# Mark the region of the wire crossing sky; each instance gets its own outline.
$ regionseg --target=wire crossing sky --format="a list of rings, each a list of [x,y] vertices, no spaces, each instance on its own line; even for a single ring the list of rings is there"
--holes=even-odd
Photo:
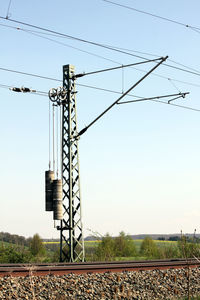
[[[145,14],[149,16],[151,16],[155,18],[156,18],[169,22],[186,27],[187,28],[194,30],[194,29],[196,30],[200,30],[200,27],[197,27],[193,26],[183,23],[177,21],[172,19],[161,16],[145,11],[137,9],[133,7],[128,7],[130,6],[123,5],[119,3],[108,0],[100,0],[110,4],[118,6],[124,8],[140,13]]]
[[[53,229],[52,218],[44,210],[44,171],[48,168],[49,158],[48,136],[49,132],[49,103],[47,95],[50,89],[62,86],[62,66],[68,64],[75,65],[75,74],[91,74],[76,79],[77,100],[78,132],[89,124],[146,73],[155,66],[156,62],[135,66],[138,62],[157,59],[168,55],[169,59],[124,98],[125,102],[145,98],[150,100],[115,106],[82,136],[79,140],[82,201],[84,227],[90,229],[85,231],[85,237],[92,232],[117,234],[122,230],[129,234],[152,233],[174,233],[200,231],[199,224],[199,178],[200,162],[198,158],[200,149],[199,134],[200,127],[199,70],[199,49],[200,45],[199,32],[199,15],[200,3],[196,1],[190,2],[185,0],[169,1],[159,4],[157,0],[134,2],[130,0],[93,0],[76,0],[71,3],[61,0],[58,6],[55,2],[38,1],[18,1],[2,0],[0,6],[0,32],[1,36],[0,87],[1,114],[0,119],[1,148],[2,192],[0,215],[1,230],[22,235],[29,236],[37,232],[43,237],[58,237],[58,233]],[[186,97],[172,101],[153,97],[188,93]],[[26,88],[37,91],[30,93],[12,91],[14,87],[21,89]],[[113,70],[106,72],[95,72],[106,69]]]

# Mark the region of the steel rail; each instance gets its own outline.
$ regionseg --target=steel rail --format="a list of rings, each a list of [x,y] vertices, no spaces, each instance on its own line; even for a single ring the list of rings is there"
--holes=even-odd
[[[127,271],[151,270],[160,269],[166,269],[189,268],[200,267],[200,261],[193,259],[186,260],[180,259],[173,259],[169,260],[164,260],[142,261],[135,261],[113,262],[105,262],[83,263],[71,263],[31,264],[0,264],[0,277],[7,276],[30,276],[55,275],[63,275],[71,273],[77,274],[90,273],[120,272]]]

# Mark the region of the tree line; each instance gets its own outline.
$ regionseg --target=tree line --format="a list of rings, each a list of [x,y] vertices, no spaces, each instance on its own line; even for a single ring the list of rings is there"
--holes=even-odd
[[[30,242],[31,238],[25,238],[24,236],[20,236],[15,234],[11,234],[7,232],[0,232],[0,241],[9,243],[16,244],[22,246],[28,246]]]
[[[125,260],[134,260],[157,259],[180,258],[196,258],[200,257],[200,244],[198,239],[189,239],[183,235],[181,237],[177,242],[169,242],[161,241],[157,243],[152,238],[148,236],[142,240],[139,246],[131,237],[122,231],[117,237],[113,237],[108,234],[100,238],[102,240],[88,242],[85,249],[86,255],[86,261],[102,261]],[[31,238],[26,239],[22,237],[5,233],[0,243],[0,263],[17,263],[52,262],[59,262],[59,244],[44,244],[42,240],[38,234],[36,234]]]
[[[48,261],[47,257],[46,256],[46,251],[45,247],[42,242],[42,240],[38,234],[36,234],[31,238],[27,239],[23,239],[19,236],[18,235],[16,239],[14,239],[15,235],[11,238],[12,235],[6,234],[3,236],[6,237],[4,240],[1,240],[0,247],[0,263],[22,263],[39,262],[44,260]],[[15,243],[12,242],[15,241]]]
[[[107,234],[103,237],[101,241],[97,247],[90,255],[90,260],[109,261],[114,260],[125,259],[128,257],[132,259],[158,259],[181,258],[189,258],[200,257],[200,246],[199,239],[190,239],[184,235],[180,237],[176,243],[164,242],[162,245],[155,242],[152,238],[148,236],[143,239],[139,248],[137,249],[134,241],[127,235],[123,232],[120,232],[119,236],[114,238]]]

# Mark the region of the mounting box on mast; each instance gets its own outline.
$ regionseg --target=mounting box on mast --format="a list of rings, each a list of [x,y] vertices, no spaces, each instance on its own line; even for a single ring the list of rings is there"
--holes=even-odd
[[[70,65],[65,65],[63,68],[63,87],[67,94],[67,98],[61,101],[62,109],[62,166],[63,202],[64,213],[60,225],[56,228],[60,230],[60,262],[68,261],[69,262],[84,261],[84,245],[82,225],[81,208],[80,176],[79,167],[79,159],[78,140],[75,138],[78,132],[77,129],[76,100],[76,95],[74,71],[74,66]]]

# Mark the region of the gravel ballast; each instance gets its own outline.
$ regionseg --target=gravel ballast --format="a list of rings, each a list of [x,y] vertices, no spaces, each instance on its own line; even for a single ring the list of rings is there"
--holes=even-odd
[[[39,300],[46,299],[56,300],[71,299],[110,299],[152,299],[177,299],[188,295],[188,270],[184,269],[171,269],[169,270],[158,270],[130,272],[114,273],[95,273],[78,275],[76,274],[69,274],[61,276],[48,275],[46,276],[38,276],[16,277],[8,276],[0,278],[0,299],[35,299]],[[194,268],[189,270],[190,294],[194,296],[200,295],[200,268]]]

